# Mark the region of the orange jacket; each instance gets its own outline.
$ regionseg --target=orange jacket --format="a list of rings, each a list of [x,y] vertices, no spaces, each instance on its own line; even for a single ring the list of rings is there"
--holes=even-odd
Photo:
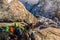
[[[14,33],[14,29],[13,26],[10,26],[9,32]]]

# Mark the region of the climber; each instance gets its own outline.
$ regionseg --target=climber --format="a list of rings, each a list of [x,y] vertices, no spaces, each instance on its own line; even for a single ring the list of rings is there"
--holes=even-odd
[[[10,26],[9,32],[13,34],[14,34],[14,27],[12,26]]]
[[[19,36],[23,34],[22,33],[25,29],[25,28],[21,26],[20,27],[18,23],[14,23],[15,33],[18,37]]]
[[[11,36],[14,32],[14,30],[13,26],[7,26],[4,28],[5,32],[7,32],[11,33]]]
[[[23,31],[25,31],[25,28],[17,23],[14,23],[14,27],[17,28],[17,27],[21,29]]]
[[[10,33],[9,37],[10,35],[10,39],[14,39],[15,36],[14,31],[14,27],[12,26],[10,26],[9,33],[10,31],[9,35]]]
[[[9,32],[9,26],[6,26],[5,29],[6,32]]]
[[[4,29],[5,32],[9,33],[9,36],[11,40],[13,37],[14,30],[12,26],[5,26]]]

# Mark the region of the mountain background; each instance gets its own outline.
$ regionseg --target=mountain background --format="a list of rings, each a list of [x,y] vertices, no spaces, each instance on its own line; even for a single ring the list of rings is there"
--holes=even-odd
[[[49,19],[53,20],[55,23],[55,24],[59,25],[58,24],[60,24],[60,0],[20,0],[25,6],[27,10],[31,12],[34,16],[40,20],[41,18],[42,20],[41,16],[42,16]],[[60,27],[60,26],[59,26],[59,27]]]
[[[20,0],[25,6],[27,10],[29,10],[32,14],[36,16],[43,16],[47,18],[53,19],[56,16],[55,14],[58,14],[58,13],[56,13],[56,11],[60,11],[60,3],[59,3],[60,2],[59,0]],[[60,14],[60,13],[59,14]],[[60,18],[59,18],[60,19]]]

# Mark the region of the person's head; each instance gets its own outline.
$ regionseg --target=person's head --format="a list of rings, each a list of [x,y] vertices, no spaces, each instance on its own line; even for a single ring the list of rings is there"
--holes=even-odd
[[[19,24],[18,23],[14,23],[15,28],[16,27],[19,27]]]

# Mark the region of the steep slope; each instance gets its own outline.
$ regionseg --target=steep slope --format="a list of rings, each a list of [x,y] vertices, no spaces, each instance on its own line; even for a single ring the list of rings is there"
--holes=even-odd
[[[1,0],[0,3],[0,22],[24,22],[30,24],[30,23],[35,24],[39,21],[30,13],[30,12],[26,10],[23,4],[17,0],[9,0],[11,1],[7,0]]]

